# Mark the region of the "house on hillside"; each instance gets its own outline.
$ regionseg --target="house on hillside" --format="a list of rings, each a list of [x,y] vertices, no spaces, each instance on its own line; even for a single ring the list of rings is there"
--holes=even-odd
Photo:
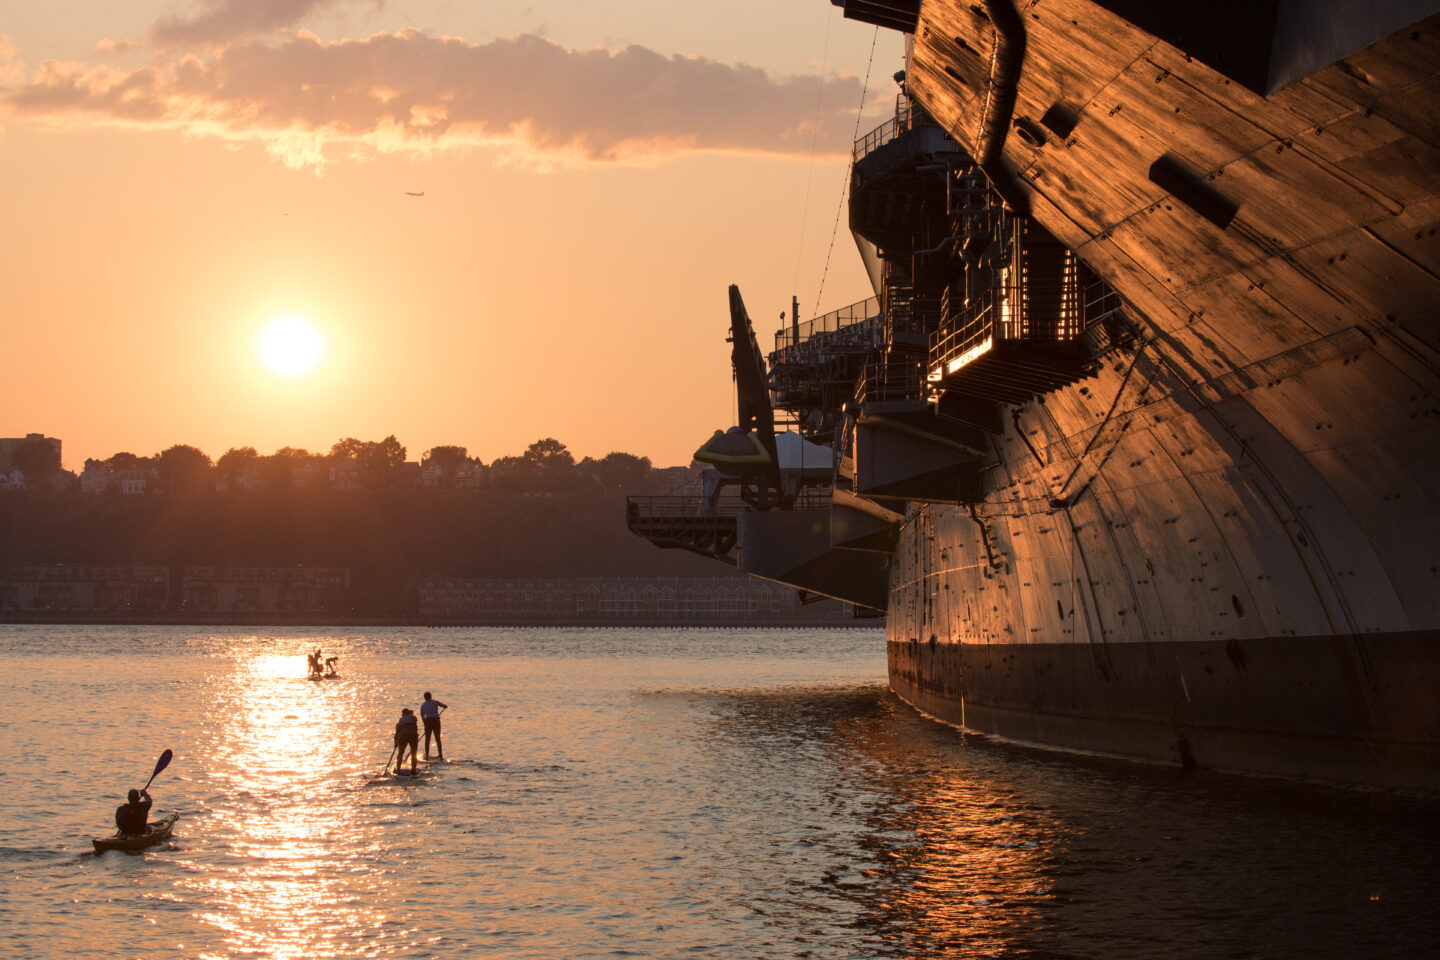
[[[114,472],[115,480],[120,492],[125,495],[143,495],[151,491],[159,481],[159,473],[156,467],[148,465],[137,465]]]
[[[110,489],[118,481],[111,468],[107,462],[91,458],[85,461],[84,466],[80,479],[81,492],[87,494],[101,494]]]
[[[330,487],[335,490],[350,491],[362,489],[362,469],[359,463],[352,458],[347,457],[339,460],[332,460],[329,464],[329,477]]]

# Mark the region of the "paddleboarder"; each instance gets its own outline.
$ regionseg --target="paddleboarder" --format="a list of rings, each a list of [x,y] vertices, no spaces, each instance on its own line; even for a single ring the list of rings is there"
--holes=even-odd
[[[426,760],[430,759],[430,747],[431,737],[433,733],[438,759],[444,761],[443,748],[441,740],[441,729],[440,714],[448,705],[433,699],[431,692],[425,691],[424,700],[420,708],[420,717],[423,722],[426,756]]]
[[[419,735],[419,728],[416,717],[411,709],[407,707],[402,709],[402,714],[395,727],[394,741],[398,752],[396,767],[397,773],[403,764],[407,746],[410,752],[411,762],[411,776],[415,776],[418,771],[418,760],[417,756]]]
[[[131,788],[128,793],[128,802],[117,807],[115,813],[115,820],[119,833],[127,835],[145,834],[148,824],[148,814],[153,803],[146,789],[136,790]]]

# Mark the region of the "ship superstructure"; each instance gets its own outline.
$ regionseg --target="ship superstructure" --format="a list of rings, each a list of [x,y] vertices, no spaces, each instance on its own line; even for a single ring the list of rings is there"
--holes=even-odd
[[[855,145],[850,222],[877,288],[875,301],[779,333],[766,371],[774,402],[806,437],[836,451],[827,509],[751,503],[735,514],[735,546],[742,569],[885,611],[891,688],[922,711],[969,728],[1028,742],[1227,769],[1429,789],[1440,787],[1440,204],[1440,20],[1434,3],[1211,3],[1192,9],[1117,1],[837,2],[848,16],[909,34],[907,65],[894,119]]]

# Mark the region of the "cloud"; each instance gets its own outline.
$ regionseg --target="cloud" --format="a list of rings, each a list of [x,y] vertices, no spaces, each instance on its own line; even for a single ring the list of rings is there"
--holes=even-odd
[[[16,49],[11,42],[8,35],[0,34],[0,89],[8,85],[24,83],[25,65],[18,58]]]
[[[650,162],[682,152],[707,151],[807,155],[812,147],[829,155],[849,151],[860,81],[852,76],[827,82],[816,138],[817,76],[773,78],[757,68],[694,57],[662,55],[644,48],[574,50],[530,34],[478,44],[406,30],[325,44],[306,30],[273,45],[245,39],[215,51],[206,60],[192,54],[130,70],[46,60],[28,81],[0,91],[0,108],[13,117],[60,125],[113,124],[163,128],[238,141],[259,141],[290,166],[318,168],[337,158],[493,145],[540,163]]]
[[[98,41],[93,50],[93,55],[97,57],[106,57],[125,53],[137,49],[141,46],[139,41],[128,38],[123,38],[118,41],[106,38]]]
[[[338,3],[342,0],[206,0],[203,11],[188,17],[172,15],[160,18],[152,28],[151,37],[161,47],[194,44],[222,43],[237,37],[264,34],[292,26],[313,9]]]

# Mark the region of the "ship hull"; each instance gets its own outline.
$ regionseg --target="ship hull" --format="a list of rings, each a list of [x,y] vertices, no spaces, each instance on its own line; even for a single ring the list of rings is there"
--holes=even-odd
[[[907,88],[1013,199],[1119,292],[1136,322],[1134,338],[1098,358],[1094,378],[1012,405],[991,437],[980,495],[910,503],[890,567],[887,629],[891,687],[919,710],[969,729],[1039,744],[1222,769],[1429,790],[1440,788],[1440,251],[1434,120],[1414,115],[1440,98],[1440,16],[1432,16],[1268,94],[1256,93],[1111,12],[1113,4],[1060,0],[1001,21],[1012,5],[927,1],[920,4]],[[938,388],[979,394],[959,359],[942,370],[933,356]]]
[[[1440,537],[1437,532],[1440,385],[1429,368],[1385,335],[1312,344],[1199,395],[1174,372],[1183,366],[1174,346],[1158,339],[1111,360],[1095,378],[1017,411],[1005,433],[995,436],[982,499],[972,503],[911,505],[891,559],[887,627],[890,681],[895,693],[926,713],[972,730],[1038,744],[1221,769],[1425,790],[1440,790]]]
[[[1021,742],[1186,766],[1430,791],[1440,790],[1440,751],[1425,737],[1435,724],[1435,701],[1420,676],[1437,671],[1435,634],[1402,634],[1376,637],[1263,638],[1239,645],[1215,641],[1114,645],[1101,654],[1074,644],[964,644],[909,640],[888,642],[890,682],[895,693],[922,712],[960,727]]]

